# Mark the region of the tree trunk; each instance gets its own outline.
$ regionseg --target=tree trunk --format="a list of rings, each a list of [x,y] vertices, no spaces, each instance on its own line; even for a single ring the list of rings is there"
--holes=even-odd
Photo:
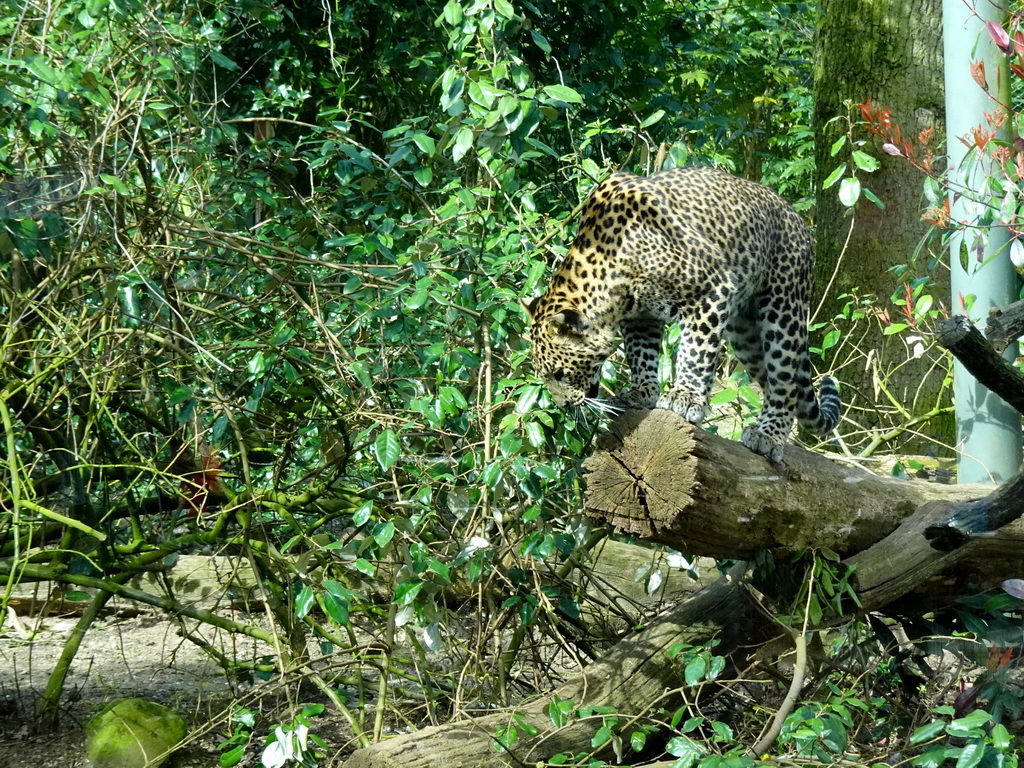
[[[601,522],[609,521],[638,536],[703,553],[737,558],[762,547],[782,552],[814,544],[850,554],[862,609],[900,611],[895,603],[913,590],[916,612],[951,598],[951,590],[968,580],[985,585],[1018,574],[1024,555],[1024,520],[1018,519],[994,532],[959,525],[963,514],[975,522],[981,506],[989,519],[1002,521],[1020,513],[1018,500],[1024,491],[1024,474],[986,498],[983,505],[972,502],[991,487],[944,486],[879,478],[857,468],[842,466],[790,444],[782,464],[774,465],[743,447],[697,429],[670,411],[629,411],[614,421],[585,466],[589,474],[585,513]],[[432,766],[492,768],[538,764],[561,752],[587,752],[603,718],[572,716],[555,725],[557,702],[569,700],[568,710],[602,705],[612,707],[620,725],[655,708],[675,709],[686,694],[692,700],[698,691],[684,685],[680,663],[670,660],[669,648],[678,643],[697,644],[712,637],[719,641],[713,653],[726,659],[729,673],[742,672],[753,650],[782,632],[742,579],[743,563],[691,597],[646,629],[622,641],[558,689],[509,711],[405,734],[356,752],[345,764],[351,768],[414,768]],[[949,552],[934,548],[928,532],[952,527],[964,533],[965,544]],[[502,752],[494,744],[499,733],[507,740]],[[516,729],[515,743],[508,742],[508,727]]]
[[[884,155],[877,140],[867,148],[882,164],[875,173],[858,172],[859,181],[885,203],[884,211],[862,197],[852,216],[838,198],[837,187],[823,190],[823,182],[838,165],[849,162],[851,148],[848,142],[834,158],[829,154],[833,144],[848,128],[842,121],[828,122],[849,112],[845,102],[852,102],[852,120],[860,120],[858,104],[871,100],[875,106],[888,108],[906,138],[915,140],[921,130],[933,129],[932,146],[942,146],[944,114],[941,9],[939,0],[823,0],[816,38],[814,90],[817,180],[815,296],[825,298],[816,320],[828,322],[841,313],[850,295],[877,297],[875,307],[898,323],[904,315],[889,299],[904,281],[889,271],[890,266],[909,265],[929,226],[921,222],[923,175],[903,159]],[[949,395],[939,398],[947,368],[939,352],[914,359],[911,330],[885,337],[875,312],[869,309],[867,318],[854,325],[848,320],[836,321],[846,343],[827,361],[842,382],[847,415],[862,428],[886,430],[907,420],[892,407],[890,396],[915,417],[949,404]],[[926,433],[941,445],[955,443],[955,424],[951,412],[930,418]],[[934,307],[949,301],[948,269],[933,270],[933,284],[925,291],[934,297]],[[914,436],[910,431],[890,442],[889,449],[905,452],[935,450],[932,441],[905,441]],[[906,279],[925,275],[930,254],[924,253]],[[855,448],[866,439],[862,432],[847,438]],[[865,131],[854,127],[854,139],[868,138]]]

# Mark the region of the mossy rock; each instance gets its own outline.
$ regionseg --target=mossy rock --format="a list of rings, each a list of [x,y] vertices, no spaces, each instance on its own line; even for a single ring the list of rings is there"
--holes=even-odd
[[[163,764],[169,755],[169,750],[184,739],[187,733],[186,723],[178,714],[159,704],[140,698],[129,698],[111,702],[97,715],[90,720],[86,727],[86,749],[89,760],[94,768],[155,768]]]

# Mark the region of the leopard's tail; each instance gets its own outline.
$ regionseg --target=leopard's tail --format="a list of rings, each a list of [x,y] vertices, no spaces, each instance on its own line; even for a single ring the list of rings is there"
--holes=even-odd
[[[808,392],[809,397],[800,402],[798,409],[798,418],[801,426],[812,432],[823,435],[831,432],[839,422],[841,407],[841,398],[835,381],[830,377],[822,377],[817,397],[815,398],[812,390]]]

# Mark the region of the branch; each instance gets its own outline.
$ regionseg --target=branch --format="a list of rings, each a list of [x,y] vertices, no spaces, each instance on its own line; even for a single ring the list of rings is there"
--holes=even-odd
[[[988,496],[968,503],[956,505],[949,516],[925,528],[924,535],[938,551],[949,551],[961,547],[980,536],[986,536],[1019,518],[1022,513],[1021,499],[1024,495],[1024,472],[1020,472]]]
[[[957,315],[938,324],[938,342],[952,353],[977,380],[1019,412],[1024,414],[1024,375],[1008,361],[999,355],[993,347],[965,316]]]
[[[1024,299],[1001,309],[994,307],[990,309],[985,335],[989,341],[998,352],[1002,352],[1011,342],[1024,335]]]
[[[53,581],[105,591],[119,597],[154,606],[169,613],[193,619],[233,633],[243,634],[273,645],[274,635],[258,626],[232,621],[209,610],[184,604],[172,598],[156,595],[118,583],[116,579],[106,579],[74,574],[62,568],[6,561],[0,561],[0,578],[8,578],[13,571],[18,578],[40,581]]]

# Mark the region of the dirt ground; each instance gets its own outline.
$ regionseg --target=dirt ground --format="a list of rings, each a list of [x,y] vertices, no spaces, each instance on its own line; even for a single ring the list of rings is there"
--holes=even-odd
[[[183,643],[169,623],[157,614],[124,616],[111,613],[90,629],[79,651],[65,685],[59,731],[35,734],[33,713],[76,617],[21,618],[23,633],[7,624],[0,636],[0,766],[7,768],[72,768],[86,765],[82,730],[86,721],[110,699],[140,695],[171,707],[193,722],[214,714],[229,703],[232,693],[221,671],[191,643]],[[178,761],[180,768],[217,765],[216,745],[222,738],[223,731],[199,738],[195,745],[194,755]]]
[[[276,699],[272,690],[245,682],[229,682],[220,668],[192,643],[178,637],[175,626],[158,613],[118,612],[116,606],[87,632],[64,687],[60,724],[56,732],[36,733],[33,713],[77,616],[20,617],[16,623],[9,618],[0,630],[0,768],[77,768],[89,765],[84,753],[83,729],[87,720],[113,698],[141,696],[171,707],[186,719],[192,730],[192,743],[173,757],[167,768],[215,768],[221,753],[218,746],[230,732],[228,717],[233,701],[252,702],[269,691],[260,704],[266,711],[268,699]],[[254,658],[270,652],[249,638],[217,634],[206,637],[219,648],[231,648],[238,658]],[[316,719],[314,731],[330,744],[341,744],[345,738],[329,713]],[[257,766],[267,723],[239,766]],[[325,766],[340,762],[340,753],[323,762]]]

